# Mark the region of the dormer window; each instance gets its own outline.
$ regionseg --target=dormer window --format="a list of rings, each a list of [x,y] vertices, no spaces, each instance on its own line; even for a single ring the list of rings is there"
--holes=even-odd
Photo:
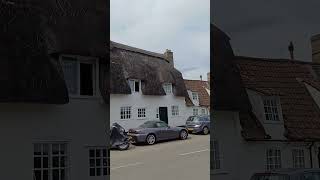
[[[77,96],[92,96],[96,95],[96,76],[97,78],[96,71],[96,61],[95,59],[77,56],[61,56],[62,67],[63,67],[64,78],[70,95]]]
[[[264,97],[263,100],[265,115],[266,121],[280,122],[279,113],[279,104],[277,98],[273,97]]]
[[[136,93],[140,92],[140,86],[141,82],[140,84],[141,81],[139,80],[135,80],[131,79],[130,81],[129,79],[129,83],[131,90],[132,94],[133,93],[137,92]]]
[[[172,84],[170,83],[164,83],[163,86],[163,88],[166,94],[171,94],[172,92]]]
[[[196,101],[198,101],[199,97],[198,99],[198,93],[196,92],[192,92],[192,99]]]

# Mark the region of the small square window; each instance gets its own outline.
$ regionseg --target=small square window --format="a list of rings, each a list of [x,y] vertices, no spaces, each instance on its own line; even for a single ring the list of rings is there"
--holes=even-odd
[[[127,107],[121,107],[120,112],[120,118],[123,119],[131,119],[131,107],[129,106]]]
[[[131,89],[132,94],[133,93],[136,92],[140,92],[140,80],[129,80],[129,85]]]
[[[138,118],[145,118],[146,116],[146,109],[144,108],[138,108]]]
[[[198,93],[194,92],[192,92],[192,99],[196,101],[198,100]]]
[[[164,83],[163,86],[163,88],[166,94],[171,94],[172,92],[172,84],[170,83]]]
[[[272,170],[281,168],[281,153],[280,149],[267,149],[266,154],[266,163],[267,161],[266,168],[268,170]]]
[[[280,121],[278,109],[279,109],[278,103],[276,98],[265,97],[263,100],[265,115],[266,120],[269,121]]]
[[[179,107],[177,106],[172,106],[172,116],[179,116]]]
[[[198,110],[199,109],[195,108],[193,110],[193,115],[196,116],[198,115]]]

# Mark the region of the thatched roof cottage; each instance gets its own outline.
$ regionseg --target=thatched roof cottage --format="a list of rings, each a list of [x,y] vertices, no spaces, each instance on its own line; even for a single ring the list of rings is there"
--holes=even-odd
[[[30,1],[14,0],[1,0],[0,5],[0,85],[0,141],[5,145],[1,147],[0,164],[7,169],[0,172],[0,179],[57,179],[74,180],[96,178],[107,176],[107,163],[102,163],[97,166],[90,164],[88,159],[95,161],[106,162],[107,156],[106,144],[108,136],[104,133],[107,126],[108,108],[103,99],[108,100],[106,74],[108,68],[106,47],[108,47],[106,23],[107,6],[106,1],[95,1],[73,0],[64,1],[58,0],[34,0]],[[96,152],[101,156],[95,156]]]
[[[110,66],[110,103],[112,104],[111,111],[111,122],[118,122],[126,128],[130,128],[135,127],[147,120],[151,120],[160,119],[170,124],[168,125],[183,125],[185,120],[183,115],[185,104],[185,97],[187,93],[182,75],[174,66],[173,52],[167,50],[162,54],[148,51],[113,42],[110,43],[110,55],[111,59]]]

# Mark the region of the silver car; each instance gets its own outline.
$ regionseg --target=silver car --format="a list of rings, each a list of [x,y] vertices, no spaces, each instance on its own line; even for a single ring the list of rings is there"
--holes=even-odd
[[[320,169],[281,169],[277,170],[272,170],[274,171],[256,173],[252,176],[250,180],[320,180]]]
[[[132,139],[134,143],[146,143],[150,145],[155,144],[156,142],[164,140],[179,139],[185,140],[188,136],[188,132],[185,128],[181,127],[171,127],[163,121],[147,121],[141,125],[137,128],[131,129],[129,129],[128,134]]]
[[[186,127],[190,133],[201,133],[206,135],[209,134],[210,130],[210,116],[208,115],[200,115],[196,116],[191,116],[187,119],[186,123]]]

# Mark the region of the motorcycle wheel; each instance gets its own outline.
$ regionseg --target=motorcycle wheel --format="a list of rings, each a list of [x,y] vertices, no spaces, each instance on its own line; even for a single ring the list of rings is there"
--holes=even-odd
[[[120,145],[119,144],[118,149],[122,151],[123,150],[127,150],[129,148],[130,144],[128,143],[124,143]]]

